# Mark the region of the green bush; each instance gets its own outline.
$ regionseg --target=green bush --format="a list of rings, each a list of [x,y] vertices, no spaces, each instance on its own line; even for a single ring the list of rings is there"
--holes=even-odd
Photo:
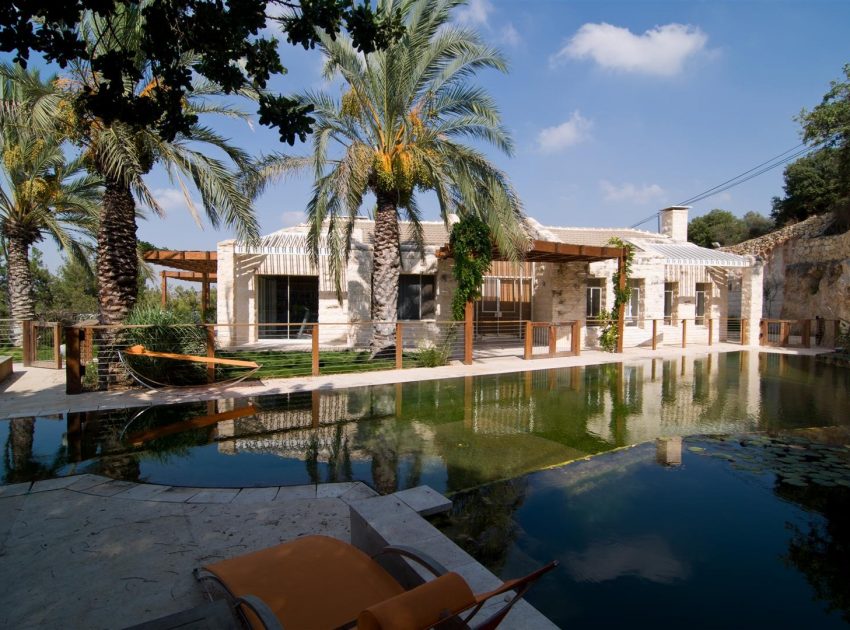
[[[121,344],[126,346],[141,345],[152,351],[201,356],[206,356],[206,331],[204,327],[193,322],[191,314],[179,313],[151,305],[141,305],[132,311],[124,323],[129,326],[122,331]],[[125,359],[139,375],[156,383],[171,385],[184,385],[206,383],[206,365],[170,359],[146,357],[126,356]]]

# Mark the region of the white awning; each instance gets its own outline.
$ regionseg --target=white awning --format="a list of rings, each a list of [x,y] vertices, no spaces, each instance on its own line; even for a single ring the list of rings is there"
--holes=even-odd
[[[724,251],[706,248],[690,243],[661,243],[629,239],[635,245],[647,253],[663,257],[666,265],[737,268],[750,267],[752,262],[749,258]]]

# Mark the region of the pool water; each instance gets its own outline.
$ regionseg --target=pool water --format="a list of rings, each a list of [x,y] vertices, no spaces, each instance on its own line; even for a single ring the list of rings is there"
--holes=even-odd
[[[384,494],[423,483],[450,494],[663,436],[790,430],[802,427],[850,424],[850,371],[816,362],[812,357],[737,352],[694,357],[461,378],[220,401],[69,415],[60,419],[35,418],[0,421],[0,441],[5,447],[1,481],[5,483],[87,472],[136,481],[200,487],[233,487],[319,483],[360,479]]]
[[[817,445],[796,437],[742,437],[664,441],[623,450],[455,495],[453,511],[439,526],[496,574],[512,578],[554,558],[561,564],[526,596],[531,603],[561,627],[814,628],[844,627],[850,619],[850,447]]]

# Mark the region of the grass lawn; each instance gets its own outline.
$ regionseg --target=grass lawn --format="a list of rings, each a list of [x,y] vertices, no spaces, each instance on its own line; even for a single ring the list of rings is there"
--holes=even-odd
[[[254,375],[258,378],[281,378],[310,375],[312,370],[312,359],[310,351],[247,351],[221,351],[216,354],[220,357],[254,361],[263,367]],[[370,360],[368,351],[319,351],[320,374],[334,374],[392,369],[396,366],[394,358],[378,358]],[[229,369],[225,368],[219,378],[223,379],[235,377],[239,368]]]
[[[19,363],[22,362],[22,349],[19,347],[8,346],[4,346],[0,345],[0,355],[5,356],[10,356],[13,358],[13,362]]]

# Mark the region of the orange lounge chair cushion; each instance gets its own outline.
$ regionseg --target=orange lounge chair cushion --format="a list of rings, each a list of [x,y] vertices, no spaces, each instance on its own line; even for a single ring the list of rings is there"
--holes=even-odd
[[[464,579],[456,573],[451,572],[368,608],[360,613],[357,620],[357,630],[424,630],[476,604],[475,596]]]
[[[366,608],[400,594],[405,591],[389,573],[367,555],[351,545],[333,538],[313,535],[304,537],[266,549],[203,567],[218,577],[234,596],[255,595],[264,601],[272,610],[285,628],[304,629],[333,629],[352,621]],[[249,612],[249,621],[253,627],[263,627]]]

